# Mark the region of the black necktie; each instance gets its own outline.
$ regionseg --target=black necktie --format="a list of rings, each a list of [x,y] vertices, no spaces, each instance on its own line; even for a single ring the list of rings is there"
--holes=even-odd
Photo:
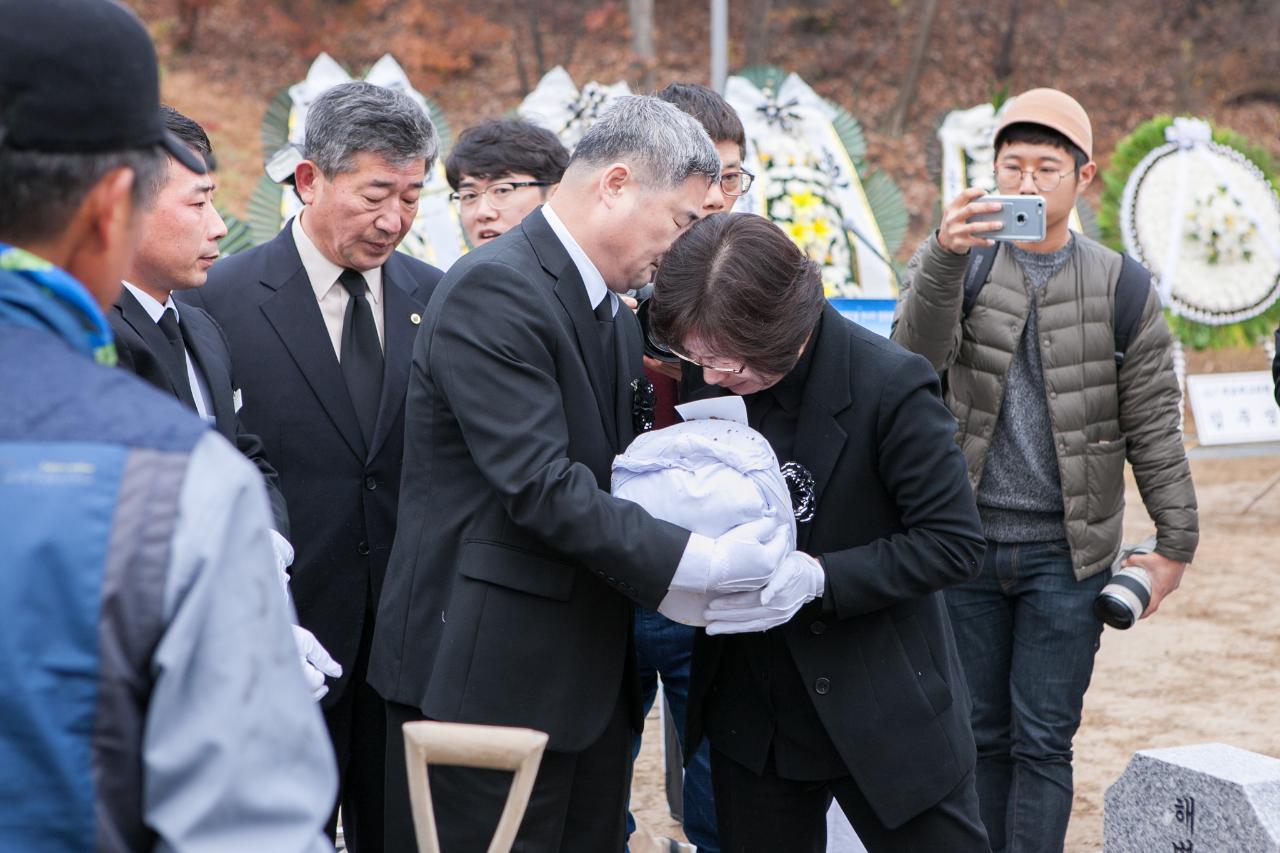
[[[604,365],[608,382],[609,399],[612,400],[616,397],[617,361],[615,341],[616,325],[611,294],[606,293],[604,297],[594,309],[604,354]]]
[[[186,346],[176,311],[172,308],[166,308],[157,324],[169,344],[169,351],[156,354],[166,363],[180,400],[185,403],[193,410],[197,409],[188,375]]]
[[[354,406],[366,444],[371,444],[381,395],[384,361],[371,308],[366,295],[367,287],[363,274],[349,269],[340,274],[339,282],[350,294],[344,318],[340,361],[350,398]]]

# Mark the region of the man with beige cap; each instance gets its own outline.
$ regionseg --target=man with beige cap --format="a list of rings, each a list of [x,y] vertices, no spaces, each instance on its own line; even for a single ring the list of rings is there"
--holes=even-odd
[[[998,192],[1044,197],[1046,238],[1035,243],[996,243],[983,235],[1001,226],[972,217],[1000,209],[970,187],[945,206],[940,227],[914,255],[903,283],[892,335],[895,341],[929,358],[937,370],[946,372],[946,400],[958,423],[957,432],[989,545],[980,577],[946,590],[948,608],[972,698],[980,808],[994,851],[1061,851],[1072,804],[1072,744],[1103,626],[1091,609],[1121,545],[1126,458],[1157,531],[1156,551],[1125,560],[1146,570],[1152,585],[1147,617],[1178,584],[1199,540],[1196,501],[1180,431],[1178,384],[1172,367],[1170,334],[1149,276],[1131,260],[1068,228],[1072,206],[1096,175],[1090,120],[1078,101],[1055,89],[1035,89],[1018,96],[999,119],[995,141]]]

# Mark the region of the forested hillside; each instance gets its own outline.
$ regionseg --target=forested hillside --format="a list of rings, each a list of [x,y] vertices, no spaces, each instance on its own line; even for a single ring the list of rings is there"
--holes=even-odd
[[[1101,165],[1119,137],[1159,111],[1206,115],[1280,155],[1280,3],[1275,0],[1132,0],[994,0],[982,3],[953,0],[730,0],[730,70],[763,62],[798,72],[820,92],[850,110],[868,131],[870,163],[890,174],[904,190],[913,217],[905,252],[930,226],[937,201],[935,129],[944,112],[1040,84],[1074,92],[1092,114]],[[439,102],[454,129],[512,109],[545,70],[563,63],[577,82],[625,80],[639,91],[678,78],[708,83],[709,3],[680,0],[472,0],[136,0],[133,5],[148,23],[161,49],[164,96],[210,129],[222,164],[221,205],[239,213],[262,166],[258,129],[267,102],[284,87],[302,78],[316,53],[324,51],[359,74],[386,51],[398,58],[419,90]]]

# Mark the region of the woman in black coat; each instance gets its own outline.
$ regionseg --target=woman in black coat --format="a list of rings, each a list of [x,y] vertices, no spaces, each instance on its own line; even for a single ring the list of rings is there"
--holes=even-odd
[[[743,396],[750,424],[767,438],[781,463],[795,462],[812,475],[812,492],[803,496],[796,554],[760,592],[738,594],[710,604],[710,623],[696,643],[689,712],[688,752],[705,736],[711,741],[713,784],[724,851],[823,851],[826,810],[834,796],[870,851],[988,851],[974,786],[975,747],[969,725],[969,701],[940,589],[976,575],[985,546],[962,455],[954,442],[955,422],[940,398],[938,378],[926,360],[845,319],[825,301],[819,270],[776,225],[753,214],[717,214],[697,223],[667,252],[657,276],[649,320],[652,339],[685,361],[685,399],[733,393]]]

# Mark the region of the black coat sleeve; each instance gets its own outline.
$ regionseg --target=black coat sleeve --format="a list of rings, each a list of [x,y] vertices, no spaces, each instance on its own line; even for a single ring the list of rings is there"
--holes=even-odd
[[[976,576],[986,547],[974,498],[968,482],[964,459],[955,441],[955,421],[940,398],[938,377],[925,359],[913,356],[901,360],[883,384],[876,421],[876,456],[880,479],[896,504],[903,531],[858,547],[821,554],[827,575],[828,589],[824,596],[840,618],[859,615],[922,596]]]
[[[689,531],[653,518],[636,504],[616,499],[600,488],[590,467],[570,457],[567,405],[558,374],[557,349],[576,346],[567,325],[556,314],[559,308],[543,286],[529,281],[520,271],[501,263],[474,264],[448,291],[435,294],[431,307],[436,314],[428,343],[420,336],[418,346],[428,345],[427,360],[433,379],[440,384],[475,464],[502,503],[511,520],[555,549],[588,565],[606,566],[632,599],[652,609],[662,600],[689,538]],[[598,410],[579,407],[574,416],[598,417]]]
[[[273,528],[288,540],[290,536],[290,525],[286,502],[281,489],[279,474],[269,461],[263,443],[257,435],[246,430],[234,408],[233,400],[234,434],[236,447],[260,472],[264,481],[273,518]],[[235,378],[234,364],[229,343],[222,329],[206,312],[221,342],[233,395],[238,387]]]
[[[287,507],[280,485],[278,473],[267,459],[265,449],[261,441],[256,435],[245,430],[237,415],[235,427],[235,443],[238,450],[255,465],[263,477],[273,518],[273,527],[287,539],[291,536]]]

